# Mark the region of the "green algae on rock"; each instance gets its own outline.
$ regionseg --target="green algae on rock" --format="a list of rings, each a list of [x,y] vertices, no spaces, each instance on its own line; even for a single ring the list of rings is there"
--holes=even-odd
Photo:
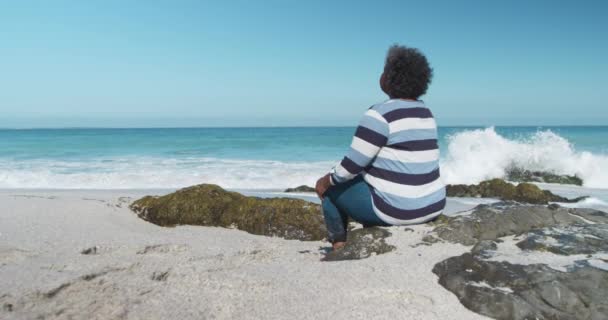
[[[508,170],[505,178],[510,181],[519,182],[538,182],[545,183],[566,184],[570,184],[575,185],[582,186],[583,182],[582,179],[577,176],[564,175],[560,175],[549,172],[533,171],[520,169],[518,168],[515,168]]]
[[[471,197],[498,198],[502,200],[511,200],[524,203],[539,204],[546,204],[549,202],[566,202],[570,203],[579,201],[587,197],[581,197],[570,199],[553,194],[549,191],[540,189],[538,186],[528,183],[521,183],[516,186],[501,179],[492,179],[480,183],[476,185],[465,185],[461,184],[453,185],[447,185],[447,196],[452,197]]]
[[[287,198],[264,198],[250,197],[234,192],[227,191],[216,185],[202,184],[178,190],[173,193],[160,197],[146,196],[132,203],[130,208],[143,219],[161,226],[188,225],[216,226],[230,228],[236,228],[253,234],[280,237],[287,239],[310,240],[322,240],[326,234],[323,217],[319,205],[299,199]]]

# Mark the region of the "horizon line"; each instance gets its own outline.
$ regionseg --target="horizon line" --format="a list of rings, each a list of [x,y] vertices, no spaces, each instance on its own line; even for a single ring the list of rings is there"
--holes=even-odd
[[[109,126],[88,126],[44,127],[0,127],[0,130],[68,130],[83,129],[114,130],[118,130],[122,129],[126,130],[131,129],[266,129],[275,128],[279,129],[302,128],[355,128],[357,125],[337,125],[333,126],[329,125],[319,126],[309,126],[305,125],[299,126],[294,126],[183,126],[151,127],[140,126],[126,127],[119,126],[115,127]],[[608,125],[596,124],[548,124],[526,125],[516,125],[506,124],[494,125],[472,124],[467,124],[463,125],[439,125],[438,128],[480,128],[503,127],[608,127]]]

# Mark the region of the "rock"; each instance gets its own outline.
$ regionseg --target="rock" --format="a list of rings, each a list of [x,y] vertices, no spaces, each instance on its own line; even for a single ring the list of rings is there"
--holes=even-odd
[[[546,251],[561,255],[590,254],[603,251],[608,253],[608,224],[578,224],[569,226],[546,228],[532,231],[527,235],[525,239],[517,243],[518,247],[524,250]]]
[[[439,276],[439,283],[457,296],[462,304],[472,311],[497,319],[606,319],[608,315],[608,272],[586,265],[579,266],[568,272],[557,271],[543,264],[519,265],[506,262],[488,261],[477,255],[466,253],[460,256],[450,258],[435,265],[433,272]]]
[[[495,241],[487,240],[482,240],[478,242],[477,242],[471,250],[472,253],[481,254],[479,255],[485,256],[489,256],[491,251],[496,251],[497,249],[497,244]]]
[[[534,205],[523,205],[511,202],[477,206],[471,214],[445,218],[434,230],[439,238],[468,245],[475,245],[469,253],[447,259],[435,265],[433,272],[439,276],[439,283],[457,296],[463,305],[473,311],[497,319],[608,319],[608,263],[605,259],[605,254],[608,250],[608,213],[590,209],[572,209]],[[516,234],[517,243],[502,241],[498,238]],[[561,259],[547,259],[547,253],[573,257]],[[515,264],[508,261],[526,261],[531,264]],[[547,265],[544,261],[557,261],[555,266]]]
[[[323,259],[323,261],[331,261],[354,260],[367,258],[376,253],[376,255],[386,253],[395,250],[395,247],[386,243],[384,239],[388,237],[392,234],[384,228],[374,227],[358,229],[348,232],[348,239],[345,246],[341,249],[329,252]]]
[[[287,239],[310,240],[320,240],[325,237],[326,231],[319,205],[299,199],[287,198],[266,198],[248,197],[235,192],[229,192],[215,185],[202,184],[179,190],[173,193],[160,197],[146,196],[132,203],[129,207],[143,219],[161,226],[190,225],[233,227],[256,235],[277,236]]]
[[[600,211],[589,209],[555,208],[550,210],[547,206],[533,205],[523,205],[513,202],[501,202],[489,205],[481,205],[475,208],[471,214],[451,217],[442,217],[435,225],[434,233],[441,239],[466,245],[473,245],[482,240],[495,240],[500,237],[511,235],[522,234],[535,229],[557,226],[564,226],[591,221],[601,223],[608,223],[608,217],[606,213]]]
[[[566,184],[570,184],[582,186],[583,182],[582,179],[576,176],[564,175],[559,175],[549,172],[531,171],[518,168],[515,168],[508,170],[505,179],[510,181],[519,182],[536,182],[547,183]]]
[[[480,183],[476,185],[447,185],[447,196],[452,197],[471,197],[498,198],[502,200],[511,200],[523,203],[542,204],[546,204],[549,202],[577,202],[587,197],[582,197],[570,199],[553,194],[549,191],[540,189],[538,186],[528,183],[521,183],[516,186],[501,179],[492,179]]]
[[[289,188],[285,190],[284,191],[284,192],[289,193],[308,192],[316,192],[314,188],[304,185],[302,185],[295,188]]]
[[[13,310],[13,305],[9,303],[5,303],[4,305],[3,303],[3,310],[8,312],[12,312]]]

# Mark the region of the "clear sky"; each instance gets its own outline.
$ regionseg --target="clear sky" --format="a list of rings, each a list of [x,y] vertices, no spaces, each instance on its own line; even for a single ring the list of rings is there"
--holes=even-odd
[[[608,124],[608,18],[608,1],[196,1],[0,1],[0,127],[97,126],[109,127],[206,126],[353,126],[367,107],[386,98],[377,85],[388,46],[397,43],[420,48],[428,57],[435,71],[435,78],[425,99],[442,125],[491,125]]]

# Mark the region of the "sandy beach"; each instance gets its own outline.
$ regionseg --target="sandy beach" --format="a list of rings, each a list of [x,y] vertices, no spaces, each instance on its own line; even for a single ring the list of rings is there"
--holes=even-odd
[[[398,318],[417,319],[480,319],[484,317],[467,310],[454,295],[439,285],[431,270],[437,262],[464,252],[470,248],[456,244],[441,244],[430,246],[415,246],[430,229],[427,225],[388,228],[392,234],[386,241],[398,248],[393,252],[357,261],[321,262],[322,253],[329,247],[327,242],[287,240],[249,234],[243,231],[212,227],[182,226],[171,228],[160,227],[141,220],[128,209],[129,202],[151,191],[108,190],[104,191],[49,191],[5,190],[0,192],[0,299],[2,319],[226,319],[285,319],[362,319],[372,317],[378,319]]]

